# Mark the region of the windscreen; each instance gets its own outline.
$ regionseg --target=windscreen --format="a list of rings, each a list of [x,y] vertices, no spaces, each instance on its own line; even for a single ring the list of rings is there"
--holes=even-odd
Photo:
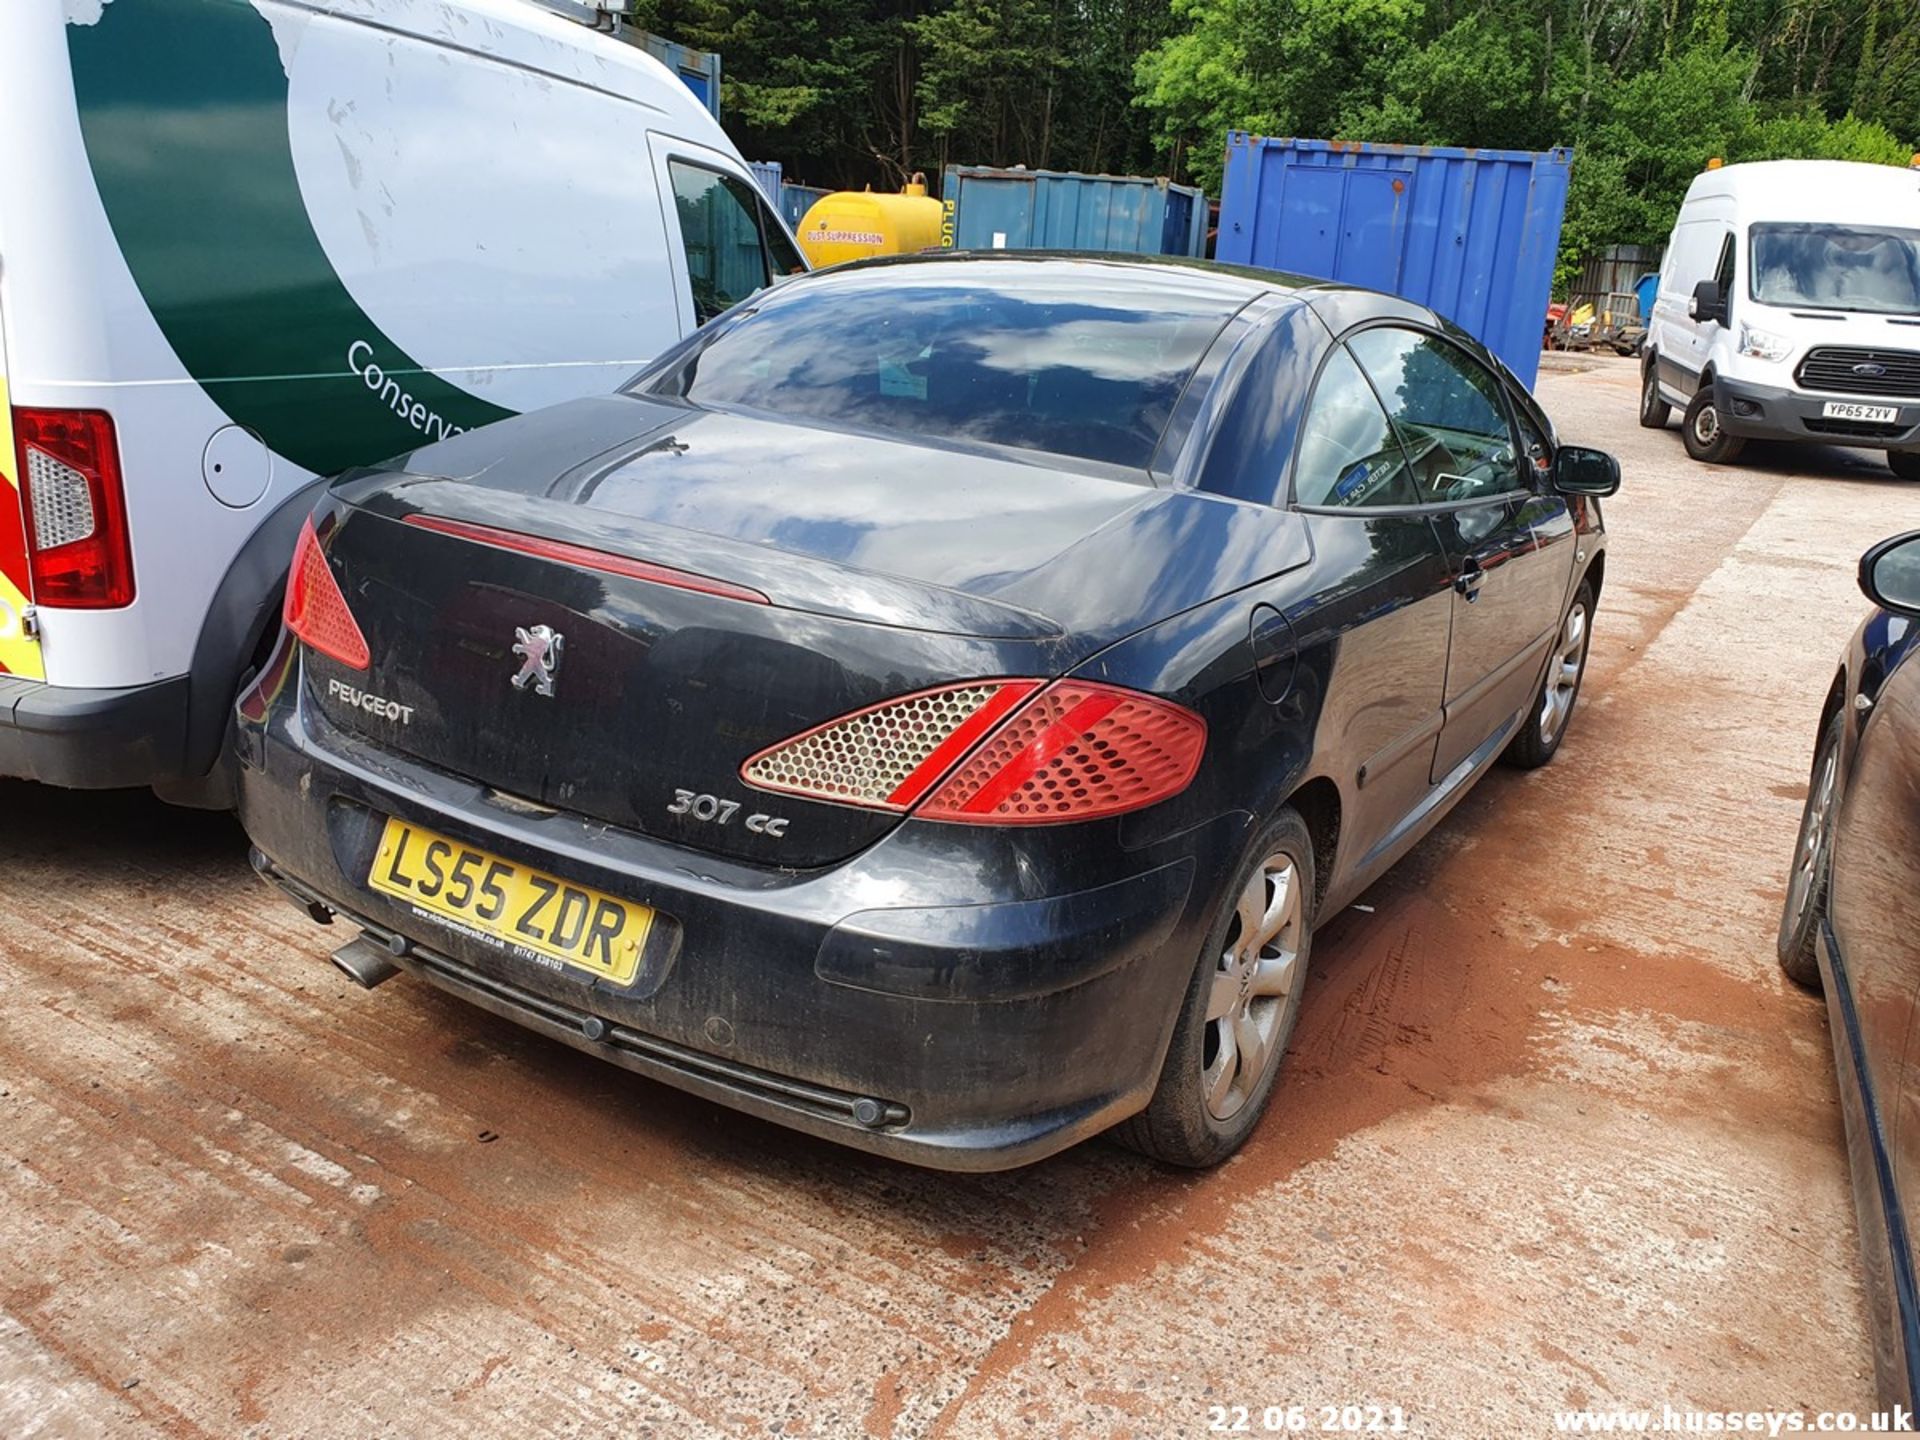
[[[718,409],[740,409],[925,438],[991,444],[1145,470],[1188,377],[1238,302],[1210,291],[1185,291],[1175,276],[1164,287],[1106,282],[1086,271],[996,284],[984,277],[918,278],[902,268],[795,284],[723,330],[652,387]]]
[[[1920,231],[1887,227],[1772,223],[1751,227],[1752,298],[1766,304],[1907,315],[1920,313]]]

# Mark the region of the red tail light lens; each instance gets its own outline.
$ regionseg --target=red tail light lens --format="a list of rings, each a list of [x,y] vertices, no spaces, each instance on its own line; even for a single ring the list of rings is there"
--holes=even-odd
[[[912,811],[923,818],[979,824],[1038,824],[1077,821],[1124,813],[1171,798],[1189,785],[1205,748],[1206,726],[1200,716],[1170,702],[1117,687],[1068,680],[1045,688],[1036,680],[987,680],[916,693],[844,717],[759,753],[742,768],[743,780],[759,788],[874,808]]]
[[[1001,728],[918,808],[925,818],[1000,824],[1031,824],[1090,819],[1140,809],[1180,793],[1191,782],[1205,746],[1206,727],[1200,716],[1168,702],[1115,687],[1064,681],[1044,691]]]
[[[101,411],[17,407],[12,411],[35,604],[59,608],[108,609],[130,605],[135,594],[128,519],[112,417]]]
[[[283,616],[287,628],[312,648],[352,668],[365,671],[370,665],[370,651],[321,549],[311,518],[303,522],[288,578]]]
[[[791,738],[754,756],[741,769],[744,781],[762,789],[889,810],[909,810],[955,762],[1040,683],[1032,680],[985,680],[910,694],[857,712]]]

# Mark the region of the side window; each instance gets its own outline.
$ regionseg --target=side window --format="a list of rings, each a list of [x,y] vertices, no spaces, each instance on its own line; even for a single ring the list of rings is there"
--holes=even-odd
[[[1404,455],[1378,398],[1346,348],[1337,346],[1323,369],[1301,427],[1296,446],[1294,496],[1296,504],[1313,507],[1352,508],[1411,505],[1420,503]]]
[[[772,278],[776,280],[786,277],[806,273],[806,263],[764,202],[756,195],[755,200],[771,263]]]
[[[1422,503],[1453,503],[1511,492],[1522,487],[1514,440],[1496,377],[1457,346],[1433,336],[1396,327],[1365,330],[1348,342],[1386,406],[1412,465],[1415,487]]]
[[[746,181],[697,165],[672,159],[668,164],[677,215],[681,227],[697,323],[702,324],[768,284],[773,275],[800,268],[798,258],[776,228],[770,236],[763,233],[760,198]],[[769,266],[768,239],[776,240],[775,269]]]
[[[1722,312],[1727,322],[1731,322],[1734,300],[1734,281],[1736,248],[1734,234],[1730,230],[1725,236],[1719,252],[1715,273],[1715,279],[1721,298]]]
[[[1552,470],[1552,447],[1546,428],[1538,422],[1527,404],[1515,398],[1510,408],[1515,418],[1520,443],[1522,462],[1530,466],[1535,477],[1543,480]]]

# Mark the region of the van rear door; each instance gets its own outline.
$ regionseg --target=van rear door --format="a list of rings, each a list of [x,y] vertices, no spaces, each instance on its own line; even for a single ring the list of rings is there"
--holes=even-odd
[[[39,681],[45,678],[39,643],[30,625],[31,583],[17,449],[13,433],[11,399],[7,382],[7,353],[4,312],[0,310],[0,675]]]

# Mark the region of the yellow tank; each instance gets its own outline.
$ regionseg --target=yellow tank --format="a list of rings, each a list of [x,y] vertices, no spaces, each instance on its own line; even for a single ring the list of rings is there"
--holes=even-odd
[[[843,191],[824,196],[807,211],[797,230],[797,238],[810,263],[816,268],[882,255],[909,253],[940,246],[941,205],[927,196],[924,182],[918,174],[899,194]]]

